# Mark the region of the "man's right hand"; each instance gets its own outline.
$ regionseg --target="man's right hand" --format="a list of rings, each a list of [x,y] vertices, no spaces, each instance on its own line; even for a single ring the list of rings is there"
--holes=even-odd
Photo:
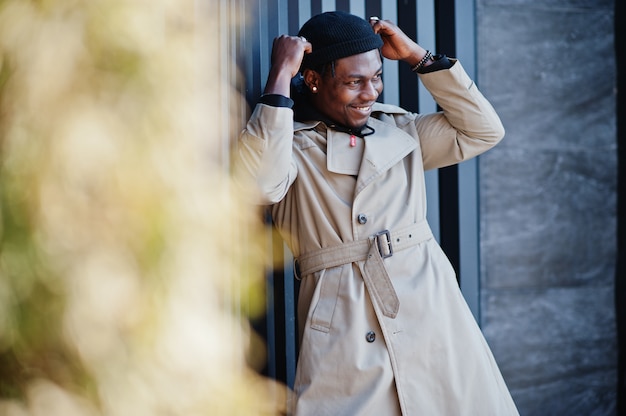
[[[270,71],[264,92],[266,94],[279,94],[289,97],[289,92],[291,79],[297,74],[305,54],[312,52],[312,45],[304,37],[282,35],[274,39],[271,58],[271,66]]]

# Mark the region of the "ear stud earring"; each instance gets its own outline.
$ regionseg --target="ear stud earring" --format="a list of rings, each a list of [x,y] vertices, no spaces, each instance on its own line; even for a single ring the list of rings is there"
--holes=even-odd
[[[318,90],[319,89],[315,86],[312,86],[311,88],[312,92],[316,93]]]

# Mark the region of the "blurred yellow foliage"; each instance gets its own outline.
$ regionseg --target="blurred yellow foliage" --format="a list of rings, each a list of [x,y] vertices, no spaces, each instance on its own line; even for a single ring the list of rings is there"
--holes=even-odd
[[[213,1],[169,0],[4,0],[0,2],[0,415],[233,415],[278,414],[284,411],[286,388],[257,375],[248,363],[262,362],[265,348],[250,329],[246,317],[263,311],[262,274],[266,254],[260,241],[261,225],[232,181],[222,154],[238,116],[223,101],[241,102],[216,56],[224,53],[214,31],[233,22],[219,21]]]

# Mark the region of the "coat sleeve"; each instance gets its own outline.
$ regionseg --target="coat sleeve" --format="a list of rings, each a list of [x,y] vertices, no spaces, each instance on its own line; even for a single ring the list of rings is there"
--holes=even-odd
[[[454,60],[452,68],[419,75],[421,80],[443,111],[436,113],[424,115],[418,115],[415,121],[422,151],[425,170],[443,167],[455,164],[479,155],[497,144],[504,137],[504,128],[499,117],[491,105],[478,89],[458,61]]]
[[[256,201],[261,204],[268,205],[278,202],[283,199],[297,175],[297,168],[292,158],[293,128],[293,110],[285,107],[275,107],[264,104],[257,104],[245,128],[239,136],[235,164],[238,174],[248,181],[260,192],[260,198]]]

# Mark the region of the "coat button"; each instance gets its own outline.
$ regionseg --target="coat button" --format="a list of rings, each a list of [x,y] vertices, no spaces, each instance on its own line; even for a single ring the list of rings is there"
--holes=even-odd
[[[376,337],[376,336],[375,332],[371,331],[368,331],[366,335],[366,341],[370,343],[374,342]]]
[[[367,216],[364,214],[359,214],[357,218],[358,222],[361,224],[365,224],[367,221]]]

